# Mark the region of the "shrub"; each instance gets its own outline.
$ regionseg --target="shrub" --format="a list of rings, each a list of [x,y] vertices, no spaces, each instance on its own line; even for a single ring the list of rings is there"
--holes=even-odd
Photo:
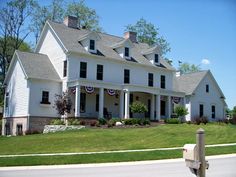
[[[71,123],[71,125],[80,125],[80,121],[78,119],[74,119]]]
[[[178,118],[167,118],[169,119],[165,119],[165,123],[170,124],[179,124],[180,122]]]
[[[99,118],[98,120],[100,125],[105,125],[107,122],[107,120],[103,118]]]
[[[200,125],[202,123],[207,124],[208,122],[208,121],[207,117],[203,116],[205,117],[195,117],[194,120],[194,124]]]
[[[62,121],[62,120],[58,118],[59,119],[53,119],[50,123],[50,125],[64,125],[64,121]]]
[[[96,120],[92,120],[90,123],[90,126],[94,127],[95,126],[96,126],[98,122]]]
[[[141,125],[150,125],[150,120],[148,119],[141,119]]]
[[[86,125],[86,121],[85,120],[81,120],[80,122],[79,120],[79,124],[82,125]]]
[[[236,116],[230,119],[229,120],[230,123],[235,125],[236,123]]]
[[[25,131],[25,135],[36,134],[38,134],[41,133],[37,130],[31,129],[33,130],[30,129]]]
[[[112,126],[115,126],[116,122],[121,122],[121,119],[117,118],[113,118],[109,120],[108,123],[109,124]]]
[[[135,101],[137,102],[133,102],[131,106],[130,104],[131,112],[134,113],[144,113],[148,111],[148,110],[145,104],[141,103],[143,102]]]
[[[127,125],[135,125],[139,123],[139,120],[135,118],[131,118],[127,119],[124,119],[124,124]]]
[[[183,106],[179,105],[175,107],[174,111],[178,118],[179,118],[180,122],[183,122],[182,117],[188,114],[188,112],[187,108],[186,108]]]

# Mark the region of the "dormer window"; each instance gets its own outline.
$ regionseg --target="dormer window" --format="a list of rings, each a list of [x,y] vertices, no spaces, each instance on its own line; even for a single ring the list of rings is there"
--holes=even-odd
[[[95,40],[90,40],[89,49],[93,51],[95,50]]]
[[[129,57],[129,48],[127,47],[125,47],[125,57]]]
[[[159,55],[157,54],[155,54],[155,63],[159,63]]]

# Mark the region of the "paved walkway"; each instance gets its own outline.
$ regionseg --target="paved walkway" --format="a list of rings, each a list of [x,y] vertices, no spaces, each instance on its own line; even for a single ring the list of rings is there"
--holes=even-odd
[[[170,148],[163,148],[145,149],[127,150],[108,151],[90,152],[81,152],[63,153],[55,153],[37,154],[28,154],[10,155],[0,155],[0,158],[7,157],[22,157],[39,156],[59,156],[76,155],[80,155],[97,154],[101,154],[118,153],[135,152],[142,152],[157,151],[161,151],[176,150],[183,149],[183,147],[174,147]],[[206,147],[218,147],[231,146],[235,146],[236,144],[236,143],[229,143],[227,144],[222,144],[206,145]]]

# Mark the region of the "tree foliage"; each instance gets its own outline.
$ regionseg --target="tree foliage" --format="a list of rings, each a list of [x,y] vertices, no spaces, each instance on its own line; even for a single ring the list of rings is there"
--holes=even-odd
[[[65,92],[64,92],[60,95],[61,94],[56,94],[55,97],[54,103],[54,107],[57,111],[59,115],[64,116],[62,115],[66,115],[66,114],[71,112],[72,104],[72,102],[68,91]]]
[[[94,9],[87,7],[84,0],[80,0],[79,2],[75,2],[68,4],[67,11],[66,10],[66,15],[69,15],[77,17],[79,19],[78,26],[80,28],[84,28],[95,31],[102,31],[102,29],[99,25],[99,17]]]
[[[155,28],[154,24],[147,22],[144,18],[140,18],[136,23],[137,24],[131,25],[132,24],[127,25],[125,31],[132,31],[137,33],[137,38],[138,42],[146,43],[152,46],[153,45],[159,45],[162,53],[161,54],[161,55],[165,55],[167,53],[171,51],[169,44],[164,38],[163,36],[159,36],[159,28]]]
[[[133,113],[144,113],[148,111],[148,110],[145,104],[141,103],[143,102],[135,101],[137,102],[133,102],[130,106],[132,114]]]
[[[186,63],[182,63],[181,65],[180,63],[179,70],[181,73],[182,74],[193,73],[194,72],[201,71],[201,67],[198,65]]]

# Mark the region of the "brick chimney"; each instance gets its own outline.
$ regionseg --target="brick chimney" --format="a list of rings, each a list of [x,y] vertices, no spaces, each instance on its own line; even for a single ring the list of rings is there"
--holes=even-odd
[[[71,28],[77,28],[78,22],[78,18],[73,16],[66,16],[63,23],[67,26]]]
[[[134,43],[138,42],[137,41],[137,33],[136,32],[128,31],[124,33],[124,37],[125,39],[129,39]]]

